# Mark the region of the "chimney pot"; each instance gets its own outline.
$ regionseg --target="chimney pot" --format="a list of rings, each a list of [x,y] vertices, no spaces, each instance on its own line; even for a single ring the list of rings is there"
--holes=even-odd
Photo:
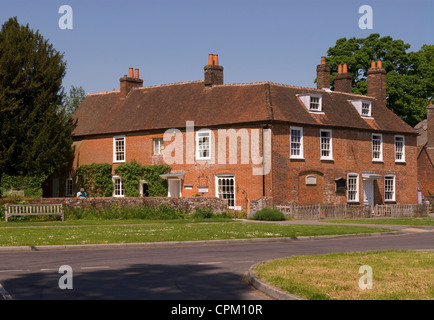
[[[208,65],[213,65],[213,54],[209,54],[208,61]]]
[[[213,64],[217,66],[219,65],[218,62],[218,54],[214,54],[213,59]]]
[[[338,65],[338,74],[341,74],[342,72],[342,65]]]
[[[321,58],[321,64],[324,65],[326,64],[326,58],[327,57],[323,56]]]
[[[135,69],[135,78],[138,79],[139,79],[139,69]]]
[[[341,72],[346,73],[348,72],[347,65],[345,62],[343,65],[343,71]]]
[[[133,78],[133,69],[131,66],[129,69],[129,77],[132,78]]]
[[[375,61],[371,61],[371,68],[376,68],[376,62]]]
[[[377,68],[382,68],[382,62],[383,61],[379,60],[377,62]]]

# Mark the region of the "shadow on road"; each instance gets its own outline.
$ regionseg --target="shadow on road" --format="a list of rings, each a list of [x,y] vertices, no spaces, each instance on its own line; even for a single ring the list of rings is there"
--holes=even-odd
[[[179,265],[141,264],[122,269],[76,270],[72,264],[72,289],[59,289],[59,281],[64,274],[53,271],[29,272],[1,282],[3,286],[15,300],[19,300],[92,299],[102,300],[113,299],[121,300],[126,299],[132,300],[137,299],[154,300],[209,300],[213,299],[224,300],[240,300],[247,299],[252,294],[252,290],[239,274],[225,272],[216,265]],[[258,299],[257,295],[254,299]]]

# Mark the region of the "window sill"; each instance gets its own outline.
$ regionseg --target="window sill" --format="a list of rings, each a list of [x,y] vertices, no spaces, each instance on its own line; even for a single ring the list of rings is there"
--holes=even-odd
[[[320,158],[321,161],[328,161],[332,162],[335,160],[332,158]]]
[[[121,161],[113,161],[113,163],[124,163],[127,161],[123,160]]]
[[[385,162],[381,159],[380,161],[380,159],[376,160],[377,159],[372,159],[372,162],[377,163],[383,163]]]
[[[300,160],[304,161],[306,159],[303,157],[291,157],[288,159],[293,160]]]
[[[406,161],[404,160],[405,161],[401,160],[397,161],[399,160],[395,160],[395,163],[400,164],[406,164]]]

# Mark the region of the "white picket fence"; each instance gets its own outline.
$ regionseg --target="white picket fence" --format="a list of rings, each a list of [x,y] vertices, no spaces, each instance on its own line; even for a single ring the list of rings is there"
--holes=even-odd
[[[427,205],[418,204],[396,205],[376,205],[373,212],[370,205],[326,205],[322,204],[300,205],[290,204],[292,205],[277,205],[276,208],[283,212],[286,216],[291,217],[297,220],[308,220],[331,219],[351,219],[370,218],[375,216],[379,217],[383,216],[396,217],[418,217],[427,216],[428,212],[428,208]]]

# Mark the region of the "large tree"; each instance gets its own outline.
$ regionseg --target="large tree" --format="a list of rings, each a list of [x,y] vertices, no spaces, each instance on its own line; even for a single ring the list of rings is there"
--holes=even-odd
[[[69,94],[65,96],[63,107],[67,116],[71,116],[86,97],[85,91],[82,86],[77,87],[73,85],[72,85],[70,89]]]
[[[44,174],[48,175],[66,165],[72,153],[71,124],[64,111],[59,111],[58,106],[62,104],[63,95],[62,80],[65,74],[66,63],[63,59],[63,55],[54,49],[52,45],[40,35],[38,31],[31,30],[28,25],[24,26],[19,24],[15,16],[3,24],[0,31],[0,180],[2,174],[26,176]]]
[[[382,60],[387,73],[387,106],[397,114],[405,121],[412,126],[423,120],[426,115],[426,107],[433,95],[434,89],[434,45],[424,45],[418,52],[407,52],[411,45],[399,40],[395,40],[388,36],[382,37],[378,34],[372,34],[368,37],[359,39],[353,38],[348,39],[342,38],[337,40],[335,46],[328,49],[327,64],[331,67],[332,75],[332,80],[337,72],[338,64],[348,63],[348,71],[353,74],[353,93],[363,94],[367,93],[366,73],[372,60]]]

